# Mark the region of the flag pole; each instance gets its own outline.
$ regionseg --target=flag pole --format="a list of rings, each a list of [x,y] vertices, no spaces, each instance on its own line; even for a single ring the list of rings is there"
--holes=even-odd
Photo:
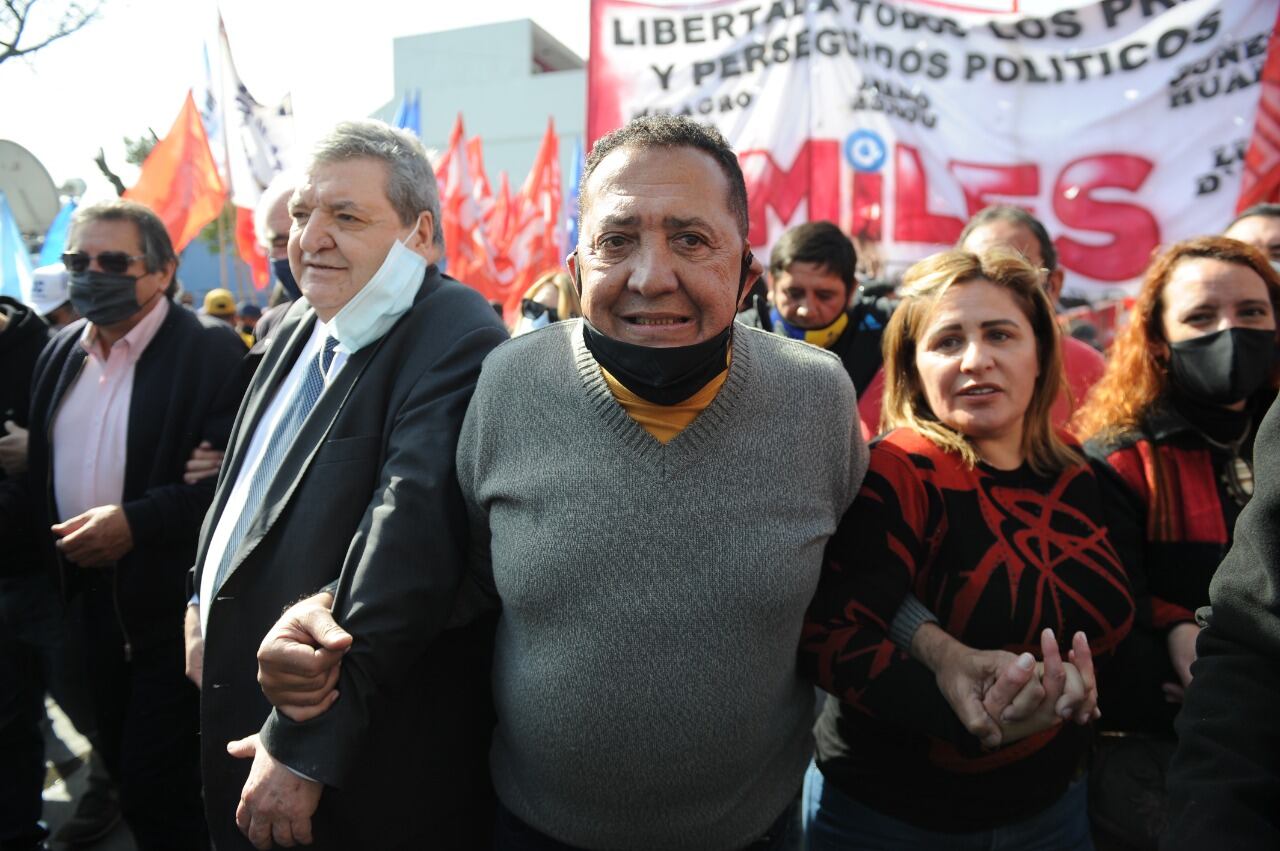
[[[234,189],[228,139],[230,126],[227,120],[227,105],[225,96],[227,88],[225,78],[228,71],[226,64],[230,57],[229,39],[225,31],[225,25],[219,8],[217,12],[218,16],[219,56],[219,92],[218,101],[222,125],[222,138],[226,168],[226,183],[227,197],[223,210],[219,212],[220,264],[225,269],[225,261],[226,246],[224,238],[224,213],[227,205],[231,204],[233,208]],[[239,258],[238,245],[232,257],[232,265],[235,274],[237,303],[245,301],[243,278],[243,272],[238,262]]]
[[[220,287],[224,289],[228,289],[228,279],[225,258],[225,250],[226,246],[224,218],[220,210],[217,217],[219,257],[219,273]]]

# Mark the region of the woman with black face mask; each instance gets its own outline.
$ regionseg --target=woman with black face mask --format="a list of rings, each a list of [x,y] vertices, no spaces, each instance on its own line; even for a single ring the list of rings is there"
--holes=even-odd
[[[1209,582],[1229,547],[1236,518],[1252,492],[1252,453],[1255,430],[1276,394],[1277,311],[1280,306],[1280,277],[1257,249],[1224,237],[1203,237],[1176,244],[1154,260],[1147,273],[1128,325],[1113,343],[1106,372],[1072,422],[1104,484],[1110,537],[1130,576],[1138,606],[1136,622],[1099,691],[1105,694],[1095,764],[1090,774],[1091,811],[1098,847],[1152,848],[1164,822],[1164,772],[1175,745],[1173,722],[1195,658],[1196,609],[1209,603]]]

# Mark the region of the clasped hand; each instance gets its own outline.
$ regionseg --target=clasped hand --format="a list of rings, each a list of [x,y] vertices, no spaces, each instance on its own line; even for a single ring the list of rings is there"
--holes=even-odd
[[[259,680],[270,701],[297,723],[311,719],[328,709],[339,696],[336,688],[342,655],[351,645],[351,636],[336,625],[331,616],[332,595],[320,593],[288,609],[263,640],[259,650],[260,669]],[[227,744],[228,752],[235,757],[254,760],[236,812],[237,825],[257,849],[268,849],[273,844],[288,847],[312,842],[311,819],[320,801],[323,784],[298,775],[272,757],[256,735]]]
[[[259,673],[258,680],[265,696],[283,714],[296,722],[307,721],[325,712],[339,697],[337,686],[342,657],[351,646],[352,637],[336,623],[330,611],[334,599],[329,593],[321,593],[298,603],[285,612],[264,638],[258,651]]]
[[[977,650],[966,646],[933,625],[926,625],[913,643],[913,651],[935,674],[939,689],[968,731],[989,748],[1007,745],[1069,720],[1084,725],[1100,717],[1096,679],[1088,640],[1082,632],[1075,633],[1067,660],[1062,658],[1056,637],[1050,628],[1041,633],[1042,660],[1037,663],[1032,654]]]

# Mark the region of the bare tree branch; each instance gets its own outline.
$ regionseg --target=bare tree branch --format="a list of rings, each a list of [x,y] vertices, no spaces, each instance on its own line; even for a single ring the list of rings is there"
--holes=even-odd
[[[36,15],[33,10],[39,0],[4,0],[0,5],[0,63],[12,58],[28,55],[76,32],[98,17],[101,7],[100,2],[89,7],[79,2],[70,2],[58,13],[52,10],[47,14]],[[32,34],[26,44],[22,42],[29,29]]]

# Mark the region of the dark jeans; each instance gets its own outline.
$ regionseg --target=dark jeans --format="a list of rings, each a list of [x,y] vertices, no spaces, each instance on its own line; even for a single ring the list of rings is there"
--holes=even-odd
[[[199,691],[184,675],[184,653],[181,633],[175,624],[173,640],[132,648],[131,658],[126,658],[123,636],[114,609],[109,572],[104,572],[100,579],[69,603],[70,629],[84,649],[97,729],[94,744],[119,786],[122,812],[141,849],[201,849],[209,847],[200,788],[198,723]]]
[[[499,801],[497,805],[497,814],[494,832],[494,851],[583,851],[543,834],[526,824],[513,814]],[[793,801],[776,820],[761,838],[747,846],[743,851],[784,851],[791,847],[792,834],[798,802]]]
[[[1072,783],[1062,798],[1040,813],[1026,820],[988,830],[969,833],[949,834],[926,830],[883,814],[862,804],[826,783],[819,769],[812,763],[804,783],[805,848],[811,851],[849,851],[931,851],[943,849],[947,851],[1092,851],[1087,810],[1086,784],[1083,779]]]
[[[61,609],[51,580],[42,571],[0,579],[0,756],[0,831],[0,841],[31,835],[41,815],[44,774],[44,744],[40,724],[44,716],[44,697],[47,674],[63,641]]]

